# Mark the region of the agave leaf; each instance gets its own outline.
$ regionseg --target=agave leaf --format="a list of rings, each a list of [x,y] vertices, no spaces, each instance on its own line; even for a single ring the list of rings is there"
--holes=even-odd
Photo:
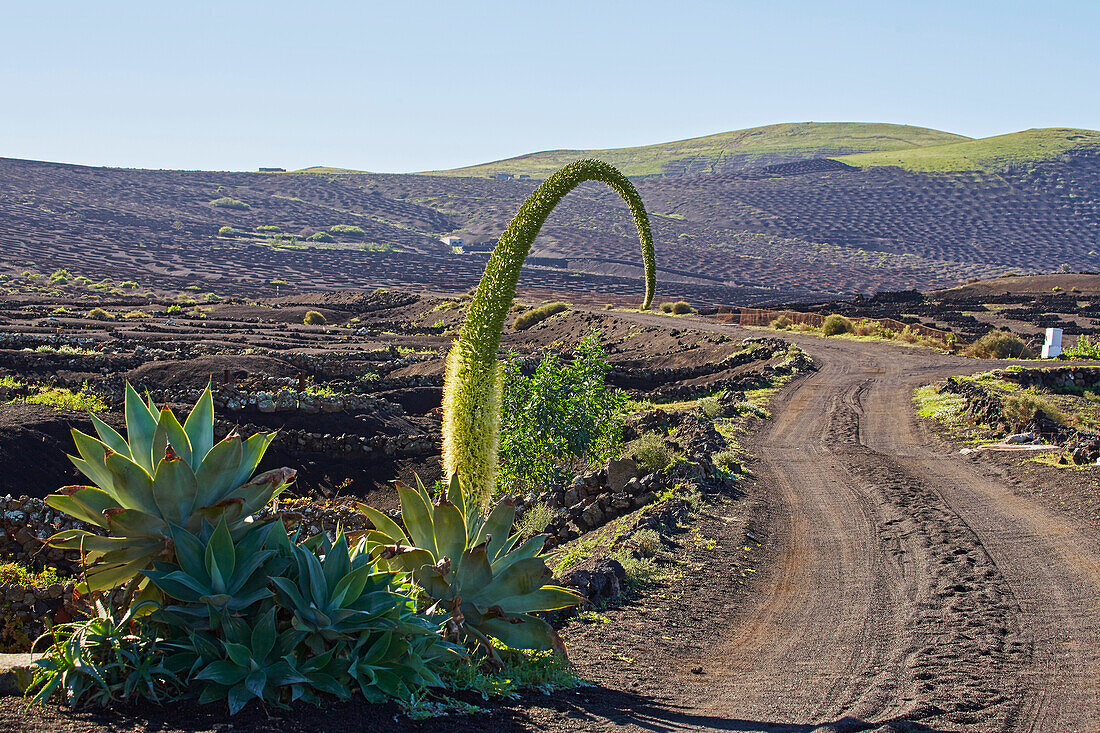
[[[45,503],[55,509],[78,519],[103,528],[107,528],[107,522],[103,512],[112,509],[120,508],[119,504],[107,493],[96,487],[84,487],[72,494],[52,494],[46,497]]]
[[[264,454],[277,434],[272,433],[257,433],[244,442],[241,461],[232,483],[234,487],[239,486],[248,480],[257,467]]]
[[[413,544],[418,547],[430,551],[438,560],[439,556],[435,538],[435,530],[432,518],[431,508],[421,493],[399,482],[395,483],[399,494],[401,507],[401,515],[407,529],[407,533]]]
[[[222,440],[209,451],[196,472],[198,491],[195,502],[196,507],[209,506],[224,498],[229,492],[239,484],[234,482],[242,461],[243,451],[243,442],[239,437],[231,436]]]
[[[356,502],[354,507],[366,516],[374,526],[377,531],[387,536],[389,540],[388,544],[400,543],[405,544],[412,544],[401,527],[389,517],[380,511],[364,503]]]
[[[189,438],[185,430],[173,413],[168,408],[161,411],[158,423],[158,430],[163,429],[170,444],[178,456],[190,465],[194,464],[192,453],[193,453]]]
[[[515,504],[510,500],[506,498],[498,502],[484,522],[473,542],[475,546],[484,542],[489,541],[487,553],[490,563],[494,562],[501,553],[509,537],[515,519]]]
[[[499,640],[509,647],[516,649],[551,650],[564,650],[564,646],[556,633],[546,622],[534,616],[521,615],[516,618],[520,623],[512,623],[511,620],[496,618],[483,619],[478,626],[482,632]]]
[[[202,669],[199,673],[195,675],[196,679],[208,680],[218,684],[227,686],[235,684],[241,680],[247,674],[247,670],[243,669],[229,660],[218,660],[212,662]]]
[[[191,459],[193,468],[197,473],[202,462],[213,446],[214,409],[211,390],[209,385],[204,391],[186,419],[183,427],[192,449]]]
[[[312,604],[317,607],[322,607],[328,604],[328,590],[323,569],[317,556],[311,552],[303,551],[298,552],[299,570],[299,581],[307,580]]]
[[[468,528],[472,525],[476,516],[478,510],[474,502],[467,506],[460,482],[457,474],[452,474],[450,478],[446,492],[447,500],[454,505],[462,514],[466,522]]]
[[[242,513],[246,515],[255,513],[261,509],[273,498],[281,494],[296,476],[296,470],[284,467],[258,475],[248,482],[238,487],[231,492],[229,496],[242,498]]]
[[[150,411],[149,407],[143,402],[131,385],[127,381],[125,397],[125,414],[127,429],[127,441],[130,447],[131,457],[136,463],[150,473],[153,471],[152,443],[159,415],[154,411]]]
[[[147,570],[143,572],[154,585],[170,597],[185,602],[196,602],[211,590],[198,579],[181,570],[167,572],[155,570]]]
[[[150,514],[159,514],[159,509],[154,499],[152,489],[152,478],[149,472],[136,462],[118,453],[112,453],[106,457],[105,465],[113,478],[113,494],[120,505],[126,508],[135,508]]]
[[[218,592],[224,592],[225,585],[233,574],[236,563],[236,554],[232,539],[226,523],[224,519],[219,522],[206,546],[204,557],[204,564],[212,579],[215,578],[221,580],[222,586],[214,585]]]
[[[116,430],[107,424],[93,413],[87,413],[94,426],[101,441],[115,451],[132,458],[129,444],[126,441]]]
[[[262,616],[252,631],[251,644],[252,654],[258,659],[265,659],[273,648],[276,640],[275,615],[275,607]]]
[[[553,576],[542,558],[522,558],[495,575],[493,581],[472,593],[468,591],[464,599],[480,605],[488,606],[496,603],[497,599],[528,594],[542,587]]]
[[[438,552],[437,557],[441,559],[447,557],[457,561],[465,550],[467,546],[467,529],[464,517],[457,507],[446,500],[442,500],[434,507],[433,516],[433,522],[435,530],[435,540]]]
[[[526,594],[499,599],[493,606],[499,606],[503,612],[511,614],[528,613],[557,610],[564,608],[575,606],[585,601],[585,597],[571,590],[557,586],[545,586]]]
[[[168,526],[160,516],[150,514],[134,509],[128,509],[118,512],[112,512],[107,516],[108,528],[112,536],[119,538],[125,537],[130,538],[148,536],[159,536],[166,537],[170,534]]]
[[[340,607],[349,605],[360,598],[371,574],[372,568],[368,565],[364,565],[346,574],[336,582],[330,585],[332,589],[331,601],[332,607]]]
[[[522,545],[515,549],[499,556],[492,564],[492,569],[494,573],[500,572],[510,565],[518,560],[531,557],[537,557],[541,551],[545,543],[546,535],[537,535],[525,541]]]
[[[70,459],[78,469],[98,486],[113,495],[113,477],[107,469],[105,463],[105,459],[110,450],[106,444],[76,429],[71,429],[71,433],[80,458],[69,456]]]
[[[453,583],[458,589],[458,593],[465,596],[475,593],[489,584],[493,578],[493,573],[487,560],[487,547],[485,543],[464,552],[461,556],[461,560],[455,572]]]
[[[393,557],[382,561],[391,570],[395,572],[413,572],[426,565],[430,566],[434,564],[435,560],[434,556],[426,550],[416,548],[411,549],[407,549]]]
[[[148,555],[125,563],[110,565],[95,565],[86,572],[86,581],[80,585],[87,590],[83,592],[105,591],[127,582],[139,572],[148,567],[155,555],[155,551]]]
[[[452,585],[448,583],[442,573],[434,565],[424,565],[412,571],[415,582],[432,598],[444,600],[450,600],[454,597],[455,589]]]
[[[197,479],[189,463],[181,457],[165,456],[157,465],[152,484],[153,498],[162,516],[172,523],[184,524],[191,517],[197,492]]]
[[[325,552],[325,561],[323,570],[326,586],[330,592],[336,587],[340,580],[346,576],[351,571],[347,541],[342,531],[337,536],[335,544]]]

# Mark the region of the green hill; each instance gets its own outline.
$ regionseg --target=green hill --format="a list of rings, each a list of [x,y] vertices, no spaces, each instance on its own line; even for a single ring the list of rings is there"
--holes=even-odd
[[[1100,150],[1100,131],[1065,128],[1043,128],[990,137],[910,149],[835,156],[836,160],[858,167],[895,166],[913,171],[936,172],[959,171],[997,171],[1008,165],[1053,160],[1068,152],[1088,148]]]
[[[562,166],[579,158],[594,157],[617,166],[629,176],[670,175],[730,171],[782,162],[874,151],[902,151],[969,140],[963,136],[926,128],[892,124],[835,122],[831,123],[806,122],[778,124],[647,146],[598,150],[557,150],[540,152],[483,164],[448,170],[424,172],[428,175],[451,176],[493,176],[498,174],[525,175],[535,178],[544,178]]]

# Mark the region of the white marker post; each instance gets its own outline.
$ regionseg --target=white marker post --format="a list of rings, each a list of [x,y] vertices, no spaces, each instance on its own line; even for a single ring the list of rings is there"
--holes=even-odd
[[[1046,333],[1045,342],[1042,349],[1042,358],[1055,358],[1061,354],[1062,348],[1063,329],[1059,328],[1047,328]]]

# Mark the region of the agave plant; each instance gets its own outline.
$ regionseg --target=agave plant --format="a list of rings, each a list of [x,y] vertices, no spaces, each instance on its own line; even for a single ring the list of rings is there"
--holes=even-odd
[[[562,198],[581,183],[592,180],[604,182],[618,192],[628,204],[640,236],[646,283],[642,309],[649,309],[655,289],[655,258],[648,216],[637,190],[624,175],[611,165],[595,160],[581,160],[563,167],[540,185],[523,204],[498,241],[469,308],[467,319],[447,358],[443,403],[443,458],[445,475],[457,474],[474,503],[485,509],[496,485],[501,412],[502,382],[497,355],[504,323],[515,294],[522,265],[543,223]]]
[[[240,531],[243,522],[286,488],[296,471],[284,467],[249,479],[274,437],[274,433],[259,433],[244,441],[235,431],[214,445],[214,416],[212,394],[207,387],[182,425],[169,409],[158,409],[151,399],[144,402],[128,383],[125,395],[126,438],[94,415],[90,415],[99,439],[73,429],[72,434],[80,457],[70,456],[70,460],[95,486],[69,486],[45,498],[49,506],[105,530],[106,535],[83,530],[65,530],[47,540],[52,547],[82,550],[89,565],[82,591],[106,590],[126,582],[158,560],[171,560],[175,557],[171,527],[175,525],[196,534],[205,523],[214,525],[223,520],[232,532]]]
[[[269,579],[286,569],[289,563],[285,558],[276,556],[278,551],[266,546],[273,529],[283,527],[282,522],[268,523],[246,534],[238,543],[234,542],[224,517],[210,534],[206,543],[186,530],[173,525],[170,530],[178,565],[157,562],[154,569],[142,572],[166,597],[181,602],[163,606],[166,613],[207,618],[216,626],[222,614],[240,614],[256,603],[274,595],[269,586]]]
[[[549,584],[553,577],[540,553],[546,536],[537,536],[520,543],[520,536],[510,533],[515,517],[515,505],[507,498],[502,500],[484,517],[478,505],[467,500],[456,475],[435,503],[419,480],[415,488],[397,483],[405,529],[387,516],[366,504],[357,505],[376,527],[364,535],[364,547],[391,570],[408,572],[431,603],[429,611],[442,611],[449,615],[443,628],[448,639],[478,642],[492,660],[500,661],[489,639],[495,638],[511,648],[564,651],[562,643],[550,624],[531,614],[574,606],[585,599],[572,590]]]

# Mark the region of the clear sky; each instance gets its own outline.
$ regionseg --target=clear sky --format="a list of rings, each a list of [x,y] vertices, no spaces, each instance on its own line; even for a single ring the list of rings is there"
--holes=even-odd
[[[1095,0],[996,0],[838,2],[817,0],[575,2],[568,0],[491,2],[337,1],[35,2],[0,0],[0,156],[117,166],[227,170],[324,165],[393,172],[455,167],[546,149],[619,147],[662,142],[766,124],[802,121],[873,121],[915,124],[977,137],[1052,125],[1100,129],[1100,3]]]

